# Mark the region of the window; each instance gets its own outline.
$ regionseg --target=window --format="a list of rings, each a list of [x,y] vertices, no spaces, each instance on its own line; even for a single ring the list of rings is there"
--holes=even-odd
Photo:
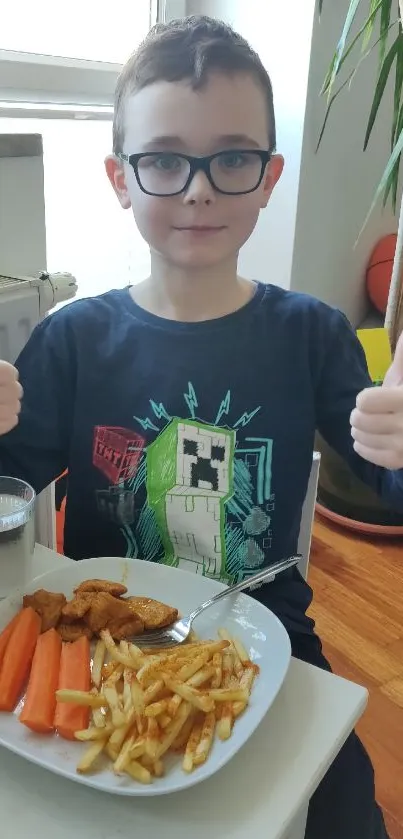
[[[138,232],[131,212],[122,210],[104,171],[103,158],[111,151],[112,127],[110,122],[48,119],[44,120],[0,118],[0,133],[40,133],[43,139],[44,181],[47,261],[48,271],[68,271],[76,277],[78,284],[78,297],[90,296],[138,282],[146,277],[149,271],[149,254],[148,247]]]
[[[25,106],[31,110],[53,112],[57,115],[67,110],[74,116],[74,104],[80,111],[87,109],[87,116],[107,116],[112,105],[115,85],[121,66],[144,37],[157,16],[158,8],[156,0],[120,0],[116,19],[112,16],[107,4],[94,0],[71,0],[62,8],[51,0],[20,0],[20,3],[8,3],[1,16],[0,39],[0,112],[6,115],[20,114]]]
[[[20,0],[2,9],[0,32],[0,133],[39,133],[43,136],[47,264],[48,271],[69,271],[76,277],[79,286],[78,297],[85,297],[140,281],[149,273],[149,250],[137,229],[131,212],[121,209],[104,172],[103,160],[112,147],[112,109],[114,89],[121,65],[146,34],[151,23],[158,19],[167,20],[187,13],[185,0],[120,0],[114,16],[108,3],[97,0],[71,0],[62,8],[50,0]]]
[[[103,10],[99,0],[71,0],[61,8],[54,0],[38,0],[34,3],[29,0],[22,0],[18,3],[7,3],[2,13],[0,41],[1,49],[11,51],[121,64],[125,61],[135,45],[144,37],[150,26],[151,7],[149,0],[135,0],[128,3],[120,2],[115,18],[107,4]]]

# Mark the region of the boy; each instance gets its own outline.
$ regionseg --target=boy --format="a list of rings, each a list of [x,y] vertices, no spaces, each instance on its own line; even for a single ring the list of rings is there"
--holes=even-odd
[[[230,581],[252,574],[260,567],[295,552],[302,505],[309,475],[316,428],[391,505],[403,510],[403,505],[403,432],[402,346],[398,351],[385,388],[371,390],[362,351],[344,316],[317,301],[238,277],[236,270],[239,248],[247,241],[281,174],[284,160],[275,153],[275,126],[271,83],[259,59],[243,39],[222,23],[202,16],[156,26],[123,71],[117,87],[112,154],[106,161],[106,171],[123,209],[132,208],[136,223],[151,249],[151,276],[139,286],[74,303],[45,320],[35,332],[16,365],[25,392],[19,416],[21,391],[16,370],[2,364],[0,396],[0,471],[27,479],[38,491],[69,467],[64,552],[74,559],[106,554],[146,558]],[[387,833],[375,802],[372,767],[357,737],[352,735],[310,803],[307,839],[384,839]],[[257,596],[280,617],[290,635],[294,655],[328,669],[307,611],[312,591],[294,569],[258,591]]]

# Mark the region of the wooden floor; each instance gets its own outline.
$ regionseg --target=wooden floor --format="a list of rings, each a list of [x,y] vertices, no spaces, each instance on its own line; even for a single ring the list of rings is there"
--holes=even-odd
[[[378,801],[383,807],[391,839],[403,839],[403,540],[367,540],[332,527],[319,518],[315,523],[310,566],[309,581],[314,590],[314,602],[310,613],[317,621],[317,630],[324,643],[324,652],[336,673],[366,686],[370,692],[368,709],[357,728],[375,765]]]

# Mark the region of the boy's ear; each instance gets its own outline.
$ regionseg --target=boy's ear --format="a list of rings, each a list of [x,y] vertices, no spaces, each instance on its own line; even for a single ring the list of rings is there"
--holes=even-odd
[[[108,155],[105,160],[105,167],[108,178],[114,190],[123,209],[128,209],[131,207],[131,203],[126,183],[123,163],[114,155]]]
[[[261,207],[262,209],[266,207],[270,198],[274,188],[281,176],[284,166],[284,160],[283,156],[279,154],[274,154],[267,167],[264,178],[262,202]]]

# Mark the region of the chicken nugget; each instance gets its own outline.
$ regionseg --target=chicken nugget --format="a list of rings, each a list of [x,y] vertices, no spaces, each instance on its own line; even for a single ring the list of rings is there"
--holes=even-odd
[[[170,625],[178,618],[178,610],[172,607],[155,600],[145,597],[127,597],[123,602],[127,603],[132,611],[140,617],[144,624],[145,630],[150,630],[159,629]]]
[[[84,616],[84,620],[94,633],[99,633],[101,629],[106,628],[107,624],[115,620],[128,620],[132,618],[133,614],[126,602],[106,592],[102,591],[95,594],[90,603],[90,608]]]
[[[89,592],[77,593],[79,594],[65,604],[62,609],[61,618],[64,623],[71,623],[82,618],[90,608],[92,599],[96,594]]]
[[[43,633],[57,625],[61,615],[62,609],[66,603],[66,598],[64,594],[60,593],[49,592],[41,588],[31,595],[23,595],[23,607],[32,607],[41,618],[41,632]]]
[[[105,592],[115,597],[119,597],[127,592],[127,587],[120,583],[101,579],[91,579],[82,582],[74,591],[77,595],[78,592]]]
[[[108,622],[105,628],[110,631],[111,634],[115,641],[125,640],[142,634],[144,630],[144,625],[141,619],[133,613],[132,615],[128,617],[115,619]]]
[[[63,641],[68,642],[73,642],[84,636],[88,637],[91,640],[93,633],[92,631],[83,620],[79,620],[72,623],[59,623],[56,628]]]

